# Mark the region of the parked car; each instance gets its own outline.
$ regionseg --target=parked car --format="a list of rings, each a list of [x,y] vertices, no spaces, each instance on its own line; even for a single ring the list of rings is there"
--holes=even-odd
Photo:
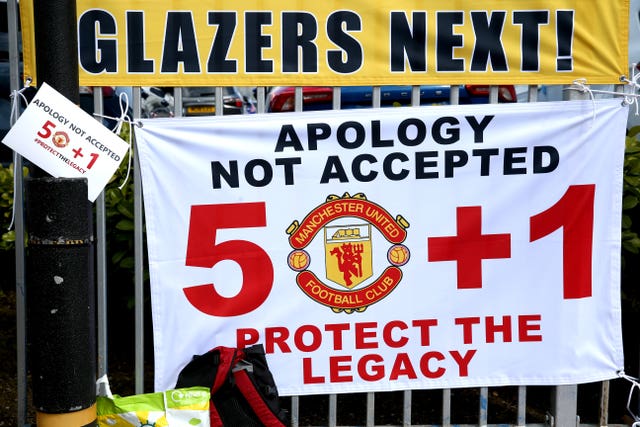
[[[183,116],[195,116],[212,115],[216,113],[215,87],[184,87],[182,90],[182,106]],[[222,87],[223,101],[223,115],[234,114],[243,114],[245,111],[245,103],[242,96],[235,87]]]
[[[366,108],[372,106],[373,86],[346,86],[340,88],[341,109],[357,108]],[[333,94],[333,87],[303,87],[303,111],[327,110],[332,108]],[[294,111],[295,87],[274,87],[269,92],[267,102],[267,110],[271,112]],[[411,105],[412,86],[382,86],[380,95],[382,107]],[[428,85],[420,87],[420,105],[437,105],[448,104],[450,99],[450,85]],[[488,103],[489,86],[465,85],[460,87],[459,97],[460,104]],[[514,85],[499,86],[498,98],[500,102],[516,102],[516,95]]]
[[[141,87],[142,109],[142,116],[146,118],[167,117],[174,117],[174,110],[175,112],[173,90],[172,88],[155,87]]]

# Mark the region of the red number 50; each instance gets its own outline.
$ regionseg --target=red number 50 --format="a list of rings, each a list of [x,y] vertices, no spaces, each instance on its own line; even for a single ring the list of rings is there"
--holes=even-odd
[[[239,204],[207,205],[192,206],[191,212],[186,259],[186,266],[211,268],[220,261],[227,260],[235,261],[242,270],[243,281],[239,293],[233,297],[224,297],[217,292],[213,283],[187,287],[182,289],[190,303],[205,314],[222,317],[246,314],[256,309],[265,301],[273,286],[274,272],[272,263],[266,252],[256,244],[245,240],[232,240],[216,243],[216,234],[219,229],[258,227],[266,227],[266,209],[264,203],[243,203]]]

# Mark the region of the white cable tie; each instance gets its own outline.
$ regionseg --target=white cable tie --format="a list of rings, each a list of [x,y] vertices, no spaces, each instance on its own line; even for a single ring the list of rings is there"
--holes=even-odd
[[[624,373],[623,370],[618,371],[618,376],[632,383],[630,390],[627,402],[627,408],[628,413],[632,416],[635,422],[631,426],[640,427],[640,418],[630,408],[634,390],[637,389],[640,391],[640,383],[638,379],[630,376]]]
[[[20,109],[21,105],[20,101],[24,102],[25,106],[28,106],[29,102],[23,92],[27,90],[30,86],[32,81],[31,77],[27,77],[23,88],[14,91],[10,94],[11,102],[10,116],[9,119],[11,128],[16,123],[20,115]],[[13,155],[13,196],[15,201],[15,195],[18,190],[17,185],[16,170],[15,166],[17,162],[17,154],[14,150]],[[10,223],[7,229],[9,231],[13,228],[15,221],[15,209],[16,211],[15,203],[12,203],[12,209]],[[22,171],[18,172],[22,174]]]

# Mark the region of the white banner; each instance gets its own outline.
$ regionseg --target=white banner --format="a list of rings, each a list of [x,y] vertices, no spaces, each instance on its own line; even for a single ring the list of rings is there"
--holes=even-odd
[[[618,100],[541,103],[398,108],[225,117],[144,120],[136,132],[144,189],[154,331],[156,391],[174,387],[178,372],[193,356],[220,345],[232,347],[263,343],[281,395],[483,386],[573,384],[614,378],[623,365],[619,299],[620,233],[624,139],[627,110]]]

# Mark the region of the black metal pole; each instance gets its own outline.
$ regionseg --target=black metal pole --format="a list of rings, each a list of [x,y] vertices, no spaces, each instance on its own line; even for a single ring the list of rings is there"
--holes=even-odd
[[[26,267],[28,354],[32,379],[33,402],[39,427],[83,427],[96,425],[96,364],[94,258],[92,208],[88,200],[87,181],[83,178],[54,178],[35,167],[26,182],[26,227],[28,240]],[[33,0],[37,78],[39,86],[45,82],[75,103],[79,103],[76,7],[75,0]]]

